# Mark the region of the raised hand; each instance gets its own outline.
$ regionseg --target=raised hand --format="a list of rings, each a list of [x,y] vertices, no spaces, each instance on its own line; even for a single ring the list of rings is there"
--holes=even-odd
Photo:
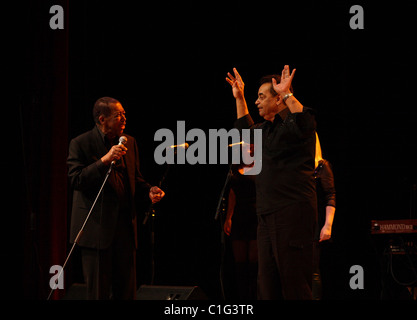
[[[228,77],[226,77],[226,81],[232,86],[233,95],[236,99],[240,99],[244,98],[244,83],[241,77],[236,68],[233,68],[234,76],[229,72],[227,73]]]
[[[275,79],[272,79],[272,82],[274,90],[283,97],[287,94],[290,93],[290,89],[291,85],[296,69],[293,69],[293,70],[290,75],[290,70],[288,65],[285,65],[283,71],[282,69],[281,80],[279,84]]]

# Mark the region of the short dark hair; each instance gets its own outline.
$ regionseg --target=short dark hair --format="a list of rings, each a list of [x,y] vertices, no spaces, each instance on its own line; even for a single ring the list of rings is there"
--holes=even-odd
[[[260,86],[264,84],[265,83],[271,83],[270,92],[273,96],[277,96],[277,92],[273,89],[272,82],[273,77],[277,82],[278,83],[280,83],[281,79],[281,76],[277,74],[271,74],[273,75],[268,75],[264,76],[260,79],[259,84]],[[292,83],[290,87],[290,92],[293,93],[293,90]]]
[[[100,115],[104,115],[105,117],[109,117],[111,114],[112,110],[110,106],[110,104],[115,104],[120,103],[118,100],[110,97],[102,97],[97,100],[94,105],[93,110],[93,116],[95,123],[99,124],[100,123],[99,119]]]

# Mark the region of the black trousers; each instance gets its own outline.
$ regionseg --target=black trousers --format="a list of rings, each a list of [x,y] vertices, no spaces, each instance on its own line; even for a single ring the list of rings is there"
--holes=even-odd
[[[133,235],[132,227],[128,217],[124,217],[121,212],[113,242],[109,248],[103,249],[96,249],[81,247],[81,254],[84,278],[87,285],[87,299],[92,300],[106,300],[110,299],[119,300],[131,300],[136,298],[136,252]]]
[[[313,241],[316,218],[316,210],[313,204],[307,203],[299,203],[295,205],[288,206],[277,212],[265,215],[258,215],[258,299],[263,300],[274,300],[278,299],[299,300],[312,300],[312,292],[313,254]]]

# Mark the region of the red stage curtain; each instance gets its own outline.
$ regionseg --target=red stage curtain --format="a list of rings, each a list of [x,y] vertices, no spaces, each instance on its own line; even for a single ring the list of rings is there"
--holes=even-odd
[[[29,299],[46,299],[50,291],[49,282],[52,275],[48,273],[52,265],[63,265],[67,252],[67,171],[66,162],[68,147],[68,4],[68,0],[53,2],[64,9],[64,29],[52,30],[49,25],[49,21],[53,15],[49,11],[52,4],[33,2],[25,8],[28,20],[24,41],[25,59],[23,66],[24,85],[20,98],[20,123],[23,161],[22,190],[24,203],[22,207],[23,237],[23,297]],[[65,290],[55,290],[52,299],[57,299],[63,296]]]

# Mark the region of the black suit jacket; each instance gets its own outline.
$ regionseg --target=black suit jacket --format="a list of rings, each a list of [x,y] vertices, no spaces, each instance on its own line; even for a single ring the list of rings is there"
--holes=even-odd
[[[96,125],[93,129],[71,140],[67,162],[69,170],[68,174],[73,192],[72,213],[71,219],[70,240],[73,243],[86,218],[103,182],[109,167],[103,164],[100,159],[108,152],[98,127]],[[109,247],[114,237],[119,211],[119,201],[117,195],[108,180],[100,196],[77,244],[84,247],[104,249]],[[135,244],[137,247],[137,218],[136,205],[137,201],[150,201],[147,195],[151,186],[144,179],[140,171],[138,149],[135,139],[131,136],[124,134],[127,138],[125,160],[129,184],[129,205],[132,222],[132,226]]]

